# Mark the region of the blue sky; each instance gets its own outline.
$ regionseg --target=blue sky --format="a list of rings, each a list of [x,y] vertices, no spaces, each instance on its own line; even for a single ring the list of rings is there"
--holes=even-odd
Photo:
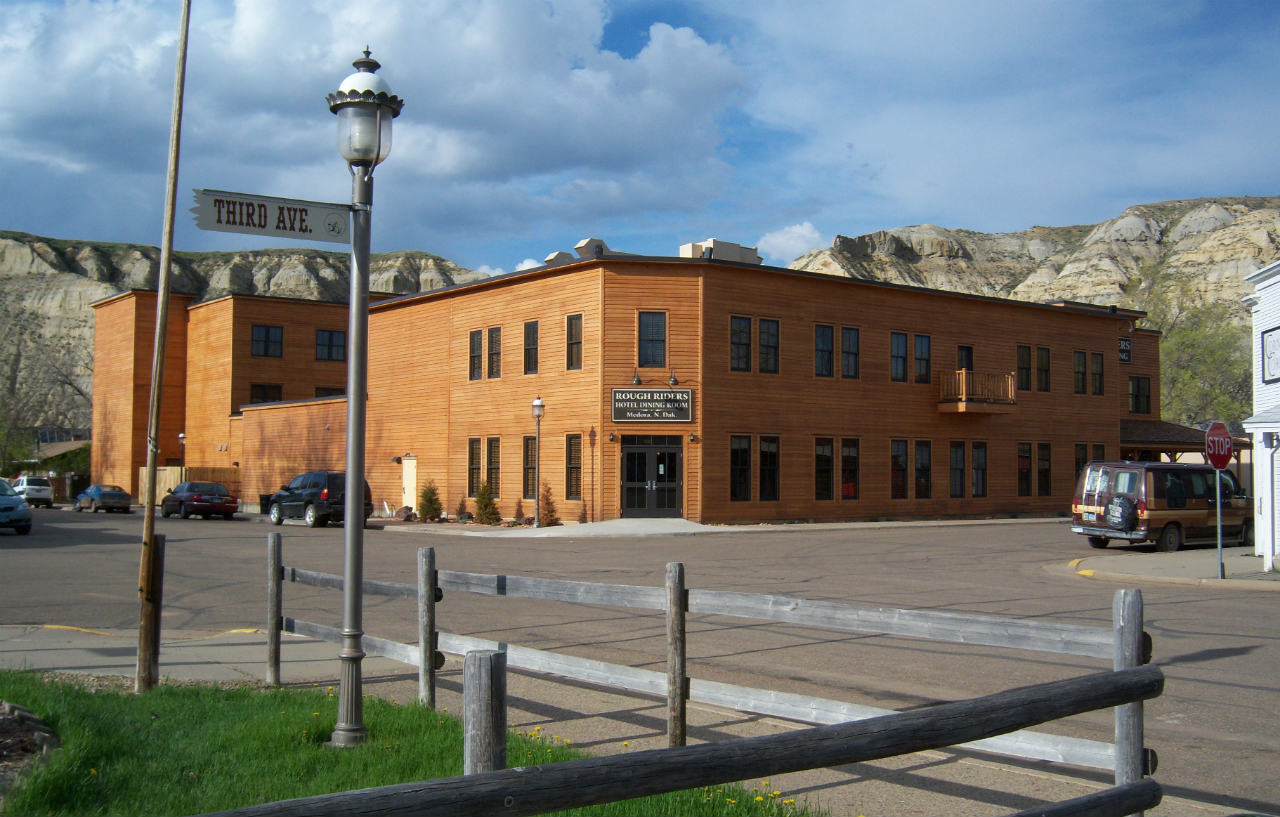
[[[335,202],[349,201],[350,180],[335,147],[336,120],[324,104],[367,43],[393,91],[405,100],[390,158],[375,174],[373,251],[426,250],[472,268],[510,271],[594,235],[621,251],[673,256],[680,244],[712,237],[760,247],[768,262],[782,264],[834,237],[921,223],[992,232],[1103,221],[1133,204],[1177,198],[1280,194],[1279,3],[1034,1],[707,0],[700,2],[565,0],[193,0],[175,247],[180,250],[229,250],[291,245],[287,241],[197,230],[188,211],[193,187]],[[8,80],[0,114],[0,228],[62,238],[160,244],[178,21],[177,0],[0,2],[0,74]]]

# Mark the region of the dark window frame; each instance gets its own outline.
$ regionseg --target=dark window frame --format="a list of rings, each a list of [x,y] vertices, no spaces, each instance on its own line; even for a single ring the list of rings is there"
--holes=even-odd
[[[1151,414],[1151,378],[1147,376],[1129,376],[1129,414]]]
[[[915,499],[932,499],[932,453],[931,440],[915,440],[914,449]]]
[[[1038,442],[1036,450],[1037,495],[1043,497],[1052,496],[1052,450],[1050,442]]]
[[[316,329],[316,360],[339,362],[346,362],[346,332],[342,330],[332,330]]]
[[[524,330],[523,371],[523,375],[534,375],[538,373],[539,365],[539,321],[525,321]]]
[[[1033,461],[1033,443],[1020,441],[1016,443],[1017,487],[1019,497],[1028,497],[1032,496],[1034,462]]]
[[[835,499],[833,485],[835,475],[834,448],[834,437],[815,437],[813,451],[814,501],[827,501]]]
[[[892,382],[907,382],[907,333],[901,332],[890,332],[890,378]]]
[[[758,363],[758,372],[768,374],[778,374],[780,369],[780,322],[776,319],[760,318],[757,323]]]
[[[522,500],[537,500],[537,479],[538,475],[537,458],[537,436],[523,436],[522,441]]]
[[[904,439],[890,439],[890,456],[891,476],[890,487],[892,499],[908,499],[907,481],[908,465],[908,441]]]
[[[963,344],[957,346],[957,371],[968,371],[972,372],[974,369],[974,347],[971,345]]]
[[[1073,393],[1082,395],[1087,394],[1088,388],[1088,365],[1087,354],[1083,351],[1078,350],[1073,352]]]
[[[846,379],[858,379],[860,375],[860,329],[855,327],[841,327],[841,378]]]
[[[565,500],[581,500],[583,496],[582,477],[582,435],[578,433],[565,435]]]
[[[490,379],[497,379],[501,378],[502,358],[502,348],[501,341],[502,331],[501,327],[490,327],[487,331],[487,354],[486,377]]]
[[[1040,392],[1047,392],[1051,391],[1051,351],[1049,347],[1037,347],[1036,362],[1036,389]]]
[[[667,368],[667,323],[668,313],[664,311],[639,311],[637,318],[637,336],[638,340],[637,357],[637,368]]]
[[[467,497],[476,497],[480,483],[481,469],[481,437],[468,438],[468,470]]]
[[[751,437],[747,435],[730,435],[729,475],[730,479],[729,492],[729,498],[731,502],[751,501]]]
[[[860,438],[841,438],[840,459],[840,500],[859,500],[860,488]]]
[[[500,496],[501,460],[501,437],[487,437],[485,445],[485,480],[488,484],[491,496],[496,499]]]
[[[951,441],[949,447],[949,492],[950,498],[965,498],[966,456],[965,452],[966,446],[965,441]]]
[[[826,324],[815,324],[813,336],[814,362],[814,376],[824,378],[834,378],[834,326]]]
[[[480,381],[483,376],[483,330],[474,330],[469,333],[468,376],[470,381]]]
[[[261,383],[250,383],[250,396],[249,403],[252,404],[279,402],[283,401],[283,384]]]
[[[988,449],[986,441],[973,441],[970,446],[970,471],[971,475],[970,494],[971,498],[985,498],[987,493]]]
[[[1091,354],[1091,394],[1098,396],[1103,395],[1105,390],[1105,356],[1103,353],[1095,352]]]
[[[743,316],[730,315],[730,332],[729,365],[730,371],[741,372],[751,372],[751,352],[752,318]]]
[[[916,334],[914,338],[913,348],[914,354],[914,382],[920,384],[927,384],[931,382],[931,336]]]
[[[283,326],[253,324],[251,330],[251,356],[259,357],[283,358]]]
[[[583,365],[583,317],[580,312],[566,316],[565,332],[566,336],[566,370],[581,370]]]
[[[780,495],[780,436],[774,435],[761,435],[758,439],[758,447],[759,471],[758,475],[759,501],[779,501]]]
[[[1027,345],[1017,345],[1016,350],[1016,388],[1020,391],[1030,391],[1032,387],[1032,366],[1031,347]]]

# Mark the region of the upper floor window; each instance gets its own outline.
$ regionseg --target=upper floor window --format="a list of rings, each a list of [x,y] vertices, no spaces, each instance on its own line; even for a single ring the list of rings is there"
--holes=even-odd
[[[751,371],[751,321],[750,317],[730,316],[730,371]]]
[[[537,320],[524,323],[524,375],[536,374],[538,370],[539,338]]]
[[[345,387],[333,387],[319,386],[315,388],[315,396],[318,398],[341,396],[345,395]]]
[[[258,325],[252,325],[252,339],[251,352],[252,356],[267,357],[282,357],[283,331],[282,326]]]
[[[1077,394],[1086,394],[1088,382],[1087,361],[1087,356],[1085,352],[1076,350],[1073,354],[1073,391]]]
[[[481,330],[473,330],[469,336],[469,379],[473,381],[480,380],[482,376],[483,346],[483,334]]]
[[[841,377],[853,379],[859,377],[860,363],[860,334],[858,328],[842,327],[841,338]]]
[[[1104,395],[1104,354],[1096,352],[1092,354],[1092,359],[1091,363],[1092,367],[1091,375],[1092,383],[1092,394],[1097,395]]]
[[[761,373],[779,373],[779,352],[780,348],[779,331],[779,322],[774,319],[762,319],[758,323],[759,364],[758,369]]]
[[[1046,392],[1050,391],[1050,349],[1046,347],[1037,347],[1037,354],[1036,375],[1037,391]]]
[[[638,366],[648,368],[666,368],[666,312],[639,312]]]
[[[501,377],[501,327],[493,327],[488,330],[488,356],[487,377],[492,379]]]
[[[316,330],[316,360],[345,361],[346,337],[345,331],[329,330]]]
[[[251,384],[250,403],[255,403],[278,402],[283,400],[282,391],[282,386],[278,384]]]
[[[891,335],[891,365],[890,372],[892,381],[899,382],[907,382],[907,334],[894,332]]]
[[[1018,390],[1028,391],[1031,390],[1031,346],[1017,345],[1016,364],[1016,386]]]
[[[566,370],[581,370],[583,362],[582,346],[583,342],[583,323],[581,314],[568,315],[566,321]]]
[[[914,339],[915,362],[915,383],[929,383],[931,379],[931,341],[928,335],[916,335]]]
[[[1142,376],[1130,376],[1129,381],[1129,412],[1136,414],[1151,414],[1150,395],[1151,384],[1150,377]]]
[[[814,333],[814,375],[820,377],[832,377],[834,373],[833,357],[834,353],[834,336],[833,327],[829,325],[816,325]]]
[[[974,351],[972,345],[961,345],[957,347],[957,369],[963,371],[973,371],[974,367]]]

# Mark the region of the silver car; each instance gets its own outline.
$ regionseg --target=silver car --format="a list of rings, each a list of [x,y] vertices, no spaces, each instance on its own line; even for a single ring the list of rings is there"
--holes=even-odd
[[[53,491],[50,480],[44,477],[22,475],[14,482],[12,487],[17,494],[24,497],[28,504],[32,506],[40,505],[51,508],[53,503],[52,497]]]
[[[0,480],[0,527],[9,527],[17,534],[24,535],[30,533],[32,525],[32,514],[26,500],[4,481]]]

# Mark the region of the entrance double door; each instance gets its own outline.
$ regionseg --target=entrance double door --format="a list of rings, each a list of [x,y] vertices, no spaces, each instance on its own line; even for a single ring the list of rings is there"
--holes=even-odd
[[[622,440],[622,516],[630,518],[651,517],[682,517],[682,438],[677,435],[623,435]]]

